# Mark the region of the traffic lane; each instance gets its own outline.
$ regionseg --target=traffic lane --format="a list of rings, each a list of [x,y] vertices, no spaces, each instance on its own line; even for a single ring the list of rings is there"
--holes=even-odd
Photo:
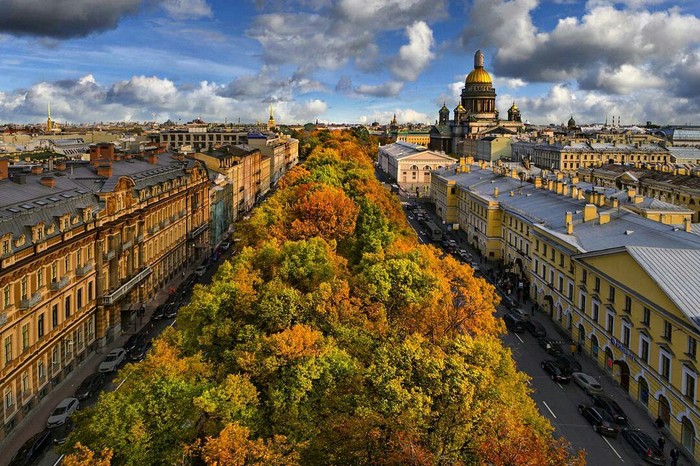
[[[629,447],[620,434],[617,439],[605,438],[593,431],[592,426],[577,410],[579,403],[590,403],[590,398],[575,383],[561,384],[554,382],[541,367],[541,362],[551,358],[528,332],[517,334],[510,332],[503,337],[504,344],[510,347],[519,370],[531,376],[532,397],[543,415],[549,419],[555,429],[556,434],[568,440],[571,444],[574,451],[581,449],[586,451],[589,464],[635,464],[640,458]]]

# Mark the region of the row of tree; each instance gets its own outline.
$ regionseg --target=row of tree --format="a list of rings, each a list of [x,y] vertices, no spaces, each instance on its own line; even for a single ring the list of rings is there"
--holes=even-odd
[[[96,406],[79,414],[77,428],[67,445],[67,465],[159,465],[163,464],[248,465],[584,465],[582,453],[571,455],[565,442],[553,439],[551,425],[540,415],[528,393],[526,376],[516,370],[510,353],[498,340],[503,325],[493,314],[498,298],[491,286],[449,256],[441,258],[436,248],[419,244],[396,199],[375,180],[372,154],[376,147],[369,135],[354,131],[309,135],[319,141],[303,165],[293,168],[279,184],[279,188],[238,231],[243,249],[219,268],[210,286],[196,286],[191,303],[180,311],[177,329],[168,329],[154,344],[154,351],[141,363],[124,367],[119,377],[129,376],[120,391],[103,394]]]

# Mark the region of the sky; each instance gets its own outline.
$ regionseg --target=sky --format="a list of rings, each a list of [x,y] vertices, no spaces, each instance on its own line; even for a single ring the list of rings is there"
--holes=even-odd
[[[563,123],[573,115],[579,124],[600,123],[615,116],[624,124],[700,124],[700,0],[620,0],[75,0],[0,0],[0,124],[43,122],[50,101],[52,118],[60,123],[85,123],[115,121],[189,121],[199,117],[208,122],[266,121],[271,103],[277,123],[290,124],[316,121],[342,123],[388,123],[395,113],[399,122],[434,123],[443,102],[454,110],[477,49],[484,51],[486,68],[492,76],[502,117],[514,101],[525,120],[535,124]]]

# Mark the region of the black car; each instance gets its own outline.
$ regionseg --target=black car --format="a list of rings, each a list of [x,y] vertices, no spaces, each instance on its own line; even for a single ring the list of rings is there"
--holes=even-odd
[[[504,322],[508,330],[516,333],[520,333],[524,331],[524,326],[523,319],[516,315],[511,313],[507,313],[503,317]]]
[[[34,463],[44,452],[51,443],[53,436],[53,432],[47,429],[35,435],[24,443],[23,445],[10,462],[9,466],[28,466]]]
[[[578,412],[583,415],[592,425],[594,431],[602,435],[613,437],[618,437],[619,429],[612,417],[605,411],[592,405],[586,404],[578,404]]]
[[[127,341],[123,346],[124,350],[128,352],[130,351],[137,346],[138,346],[144,341],[145,337],[145,335],[141,333],[136,333],[138,334],[131,335]]]
[[[591,398],[595,406],[599,407],[610,415],[618,425],[628,427],[629,423],[626,415],[622,409],[616,401],[609,397],[604,395],[591,395]]]
[[[533,336],[538,337],[546,337],[547,333],[545,328],[543,324],[536,320],[530,319],[524,323],[525,327]]]
[[[582,372],[582,367],[580,363],[575,359],[571,356],[566,354],[562,354],[556,358],[558,365],[564,370],[569,373],[578,372]]]
[[[159,305],[154,311],[152,315],[152,319],[155,320],[160,320],[165,318],[165,312],[167,305],[166,303]]]
[[[165,317],[168,318],[173,318],[177,316],[178,308],[178,304],[172,301],[167,304],[167,305],[164,312],[165,312]]]
[[[104,373],[96,372],[86,378],[83,381],[76,390],[74,397],[81,401],[85,400],[91,397],[102,389],[105,383],[106,377]]]
[[[543,349],[549,354],[555,356],[559,356],[563,354],[563,351],[561,347],[560,342],[550,339],[546,337],[539,337],[538,342]]]
[[[148,352],[152,346],[152,342],[149,340],[143,342],[138,346],[132,349],[128,354],[128,360],[134,362],[143,360]]]
[[[622,435],[632,447],[642,458],[646,462],[657,465],[665,465],[665,457],[662,451],[658,448],[658,444],[647,434],[639,430],[633,429],[622,429]]]
[[[61,445],[66,443],[68,437],[73,430],[75,426],[69,418],[64,424],[52,430],[53,436],[53,443],[56,445]]]
[[[570,382],[570,374],[564,371],[555,361],[551,360],[546,360],[541,363],[541,367],[549,374],[552,380],[561,383],[566,383]]]

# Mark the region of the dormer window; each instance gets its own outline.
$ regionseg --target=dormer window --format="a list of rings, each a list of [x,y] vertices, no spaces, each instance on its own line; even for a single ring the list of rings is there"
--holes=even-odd
[[[45,236],[45,228],[43,223],[40,223],[33,228],[33,234],[34,242],[38,242],[43,240]]]
[[[6,239],[2,241],[2,255],[5,256],[9,255],[11,251],[11,243],[9,239]]]

